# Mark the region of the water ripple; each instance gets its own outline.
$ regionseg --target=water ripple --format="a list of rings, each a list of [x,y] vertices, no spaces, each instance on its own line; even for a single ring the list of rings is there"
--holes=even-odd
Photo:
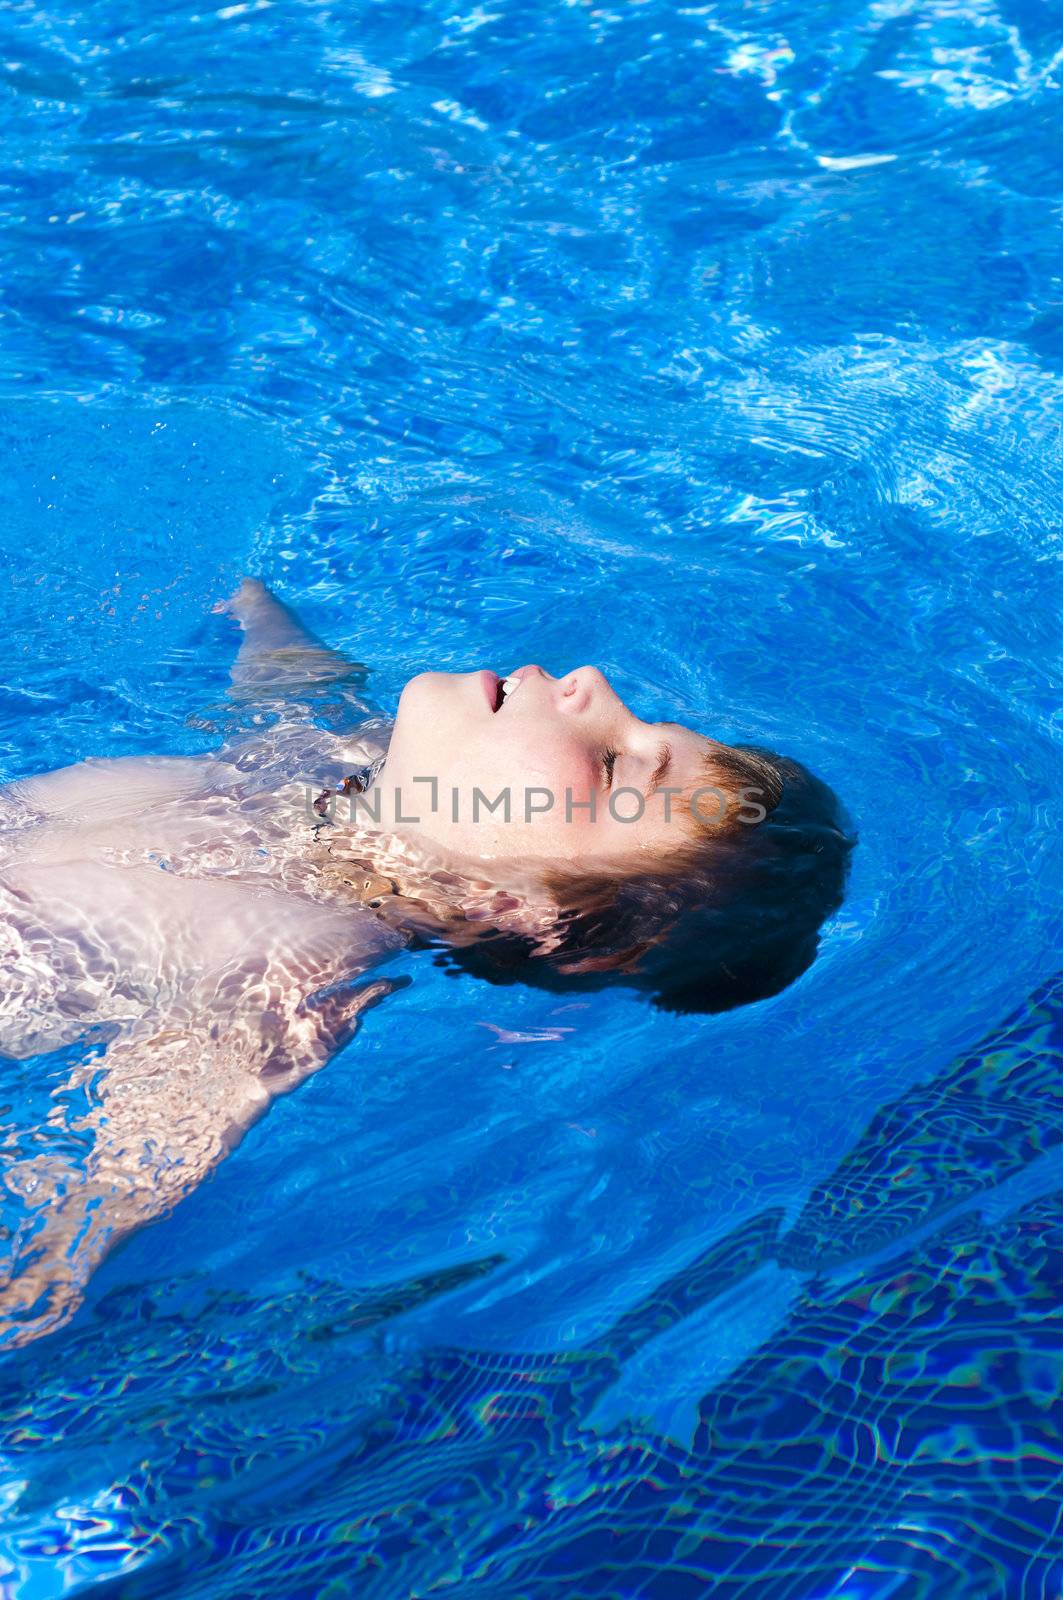
[[[206,1189],[111,1261],[80,1320],[52,1346],[4,1365],[4,1589],[40,1597],[95,1586],[126,1594],[405,1592],[702,1594],[999,1596],[1041,1600],[1058,1589],[1058,1444],[1047,1417],[1057,1353],[1049,1310],[1059,1221],[1054,1096],[1058,949],[1063,343],[1059,298],[1063,26],[1055,9],[1018,0],[603,6],[194,4],[10,5],[0,18],[0,551],[8,647],[0,693],[4,777],[92,754],[203,751],[218,735],[232,640],[208,605],[252,569],[300,606],[315,630],[369,662],[385,705],[416,668],[597,659],[641,711],[792,751],[830,779],[860,827],[851,891],[810,974],[777,1000],[709,1023],[658,1017],[607,995],[566,1010],[549,997],[451,983],[427,964],[327,1072],[271,1113]],[[7,1153],[74,1136],[57,1057],[3,1068]]]

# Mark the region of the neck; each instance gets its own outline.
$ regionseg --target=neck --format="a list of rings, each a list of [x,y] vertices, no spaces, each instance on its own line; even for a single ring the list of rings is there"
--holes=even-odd
[[[343,896],[352,898],[407,934],[463,945],[493,932],[517,933],[544,940],[557,923],[557,905],[546,895],[533,869],[519,862],[496,863],[454,858],[407,828],[396,828],[391,814],[379,824],[367,822],[364,807],[355,806],[356,821],[350,821],[346,811],[316,825],[313,849],[319,871]]]

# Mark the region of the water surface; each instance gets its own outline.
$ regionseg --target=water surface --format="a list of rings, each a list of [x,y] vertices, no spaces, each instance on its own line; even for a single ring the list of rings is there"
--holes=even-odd
[[[341,1058],[272,1111],[203,1191],[109,1260],[70,1330],[3,1363],[1,1592],[41,1599],[95,1587],[121,1595],[558,1594],[775,1596],[1055,1596],[1059,1590],[1059,1337],[1051,1322],[1062,1206],[1058,1052],[1061,526],[1063,518],[1062,19],[1035,3],[627,5],[245,4],[108,4],[9,7],[0,20],[0,427],[5,660],[0,691],[0,773],[5,779],[90,755],[205,752],[222,731],[232,629],[209,609],[247,571],[263,576],[327,639],[370,664],[384,705],[419,668],[600,663],[639,711],[796,754],[838,789],[860,831],[850,893],[811,972],[780,998],[723,1018],[673,1019],[617,994],[570,1000],[448,978],[422,957]],[[70,1063],[51,1058],[4,1067],[5,1149],[25,1153]]]

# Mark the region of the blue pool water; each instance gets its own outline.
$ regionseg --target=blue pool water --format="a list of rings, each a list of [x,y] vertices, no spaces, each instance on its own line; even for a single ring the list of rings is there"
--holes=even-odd
[[[1063,1589],[1060,1416],[1063,1171],[1059,658],[1063,505],[1063,13],[1033,0],[528,4],[103,1],[54,8],[26,2],[0,15],[0,555],[4,571],[0,778],[96,755],[208,751],[223,731],[232,628],[209,609],[246,571],[264,576],[323,636],[373,666],[372,692],[387,706],[414,669],[598,661],[640,711],[790,751],[829,779],[859,826],[850,893],[811,972],[775,1000],[718,1018],[665,1017],[616,992],[572,1000],[448,977],[415,954],[397,963],[415,981],[371,1014],[351,1048],[271,1112],[199,1193],[110,1258],[68,1330],[0,1362],[0,1596],[499,1596],[1057,1597]],[[66,1062],[52,1057],[3,1067],[4,1158],[43,1148]]]

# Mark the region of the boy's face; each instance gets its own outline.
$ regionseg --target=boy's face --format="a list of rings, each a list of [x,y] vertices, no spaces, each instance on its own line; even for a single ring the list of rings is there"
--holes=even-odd
[[[722,746],[677,724],[642,722],[622,701],[599,670],[586,665],[556,679],[534,664],[512,673],[509,692],[503,696],[501,680],[489,670],[464,674],[425,673],[414,678],[404,688],[385,768],[380,777],[383,816],[400,824],[411,821],[421,836],[462,855],[484,858],[527,857],[580,862],[617,860],[679,847],[692,831],[689,794],[702,788],[697,814],[705,821],[719,820],[722,804],[705,773],[706,757]]]

